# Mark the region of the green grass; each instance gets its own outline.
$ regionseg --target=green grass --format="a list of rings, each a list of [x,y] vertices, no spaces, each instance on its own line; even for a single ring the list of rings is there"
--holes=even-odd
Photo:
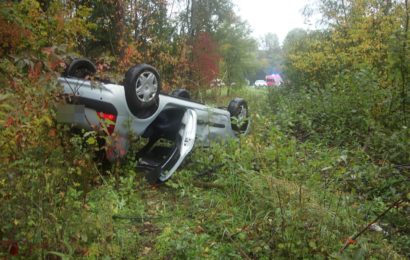
[[[53,195],[59,208],[50,207],[48,214],[41,214],[32,228],[25,226],[26,235],[31,229],[36,236],[41,229],[43,236],[32,240],[51,242],[46,248],[29,249],[28,245],[23,243],[20,250],[27,255],[42,257],[49,254],[63,257],[98,257],[152,259],[218,259],[235,258],[240,259],[323,258],[367,258],[398,259],[405,258],[386,238],[383,234],[369,231],[362,236],[342,254],[338,253],[344,241],[368,223],[373,216],[385,208],[383,204],[376,209],[373,202],[361,201],[343,185],[343,177],[357,165],[368,171],[372,171],[372,165],[361,151],[347,151],[336,147],[330,148],[316,142],[301,142],[291,135],[287,135],[275,125],[275,117],[268,105],[268,91],[251,89],[240,89],[226,96],[211,99],[217,104],[227,104],[232,97],[241,96],[247,98],[252,117],[252,130],[249,136],[223,143],[215,143],[209,148],[198,147],[168,182],[159,186],[151,186],[134,169],[135,162],[131,157],[107,173],[98,173],[94,168],[89,191],[85,197],[80,185],[69,187],[66,193]],[[118,190],[113,172],[120,173]]]
[[[180,168],[169,182],[159,187],[151,187],[141,179],[136,189],[128,194],[129,198],[134,198],[134,203],[125,203],[123,210],[116,213],[124,218],[113,220],[113,227],[118,226],[119,240],[123,235],[132,236],[124,230],[134,231],[135,246],[129,242],[119,245],[125,257],[133,252],[140,258],[152,259],[163,258],[210,258],[214,259],[227,258],[280,258],[343,257],[338,253],[343,241],[365,225],[368,220],[352,195],[328,183],[351,167],[343,161],[345,151],[334,148],[332,149],[313,143],[300,143],[294,138],[285,135],[273,124],[274,116],[267,107],[267,91],[250,89],[243,89],[228,96],[219,97],[216,103],[225,103],[235,96],[246,96],[253,116],[252,132],[250,136],[220,144],[216,143],[210,148],[197,148],[184,167]],[[347,257],[357,256],[401,258],[381,235],[373,233],[362,236],[356,245],[351,246],[343,255]],[[204,176],[200,174],[215,165],[223,165]]]

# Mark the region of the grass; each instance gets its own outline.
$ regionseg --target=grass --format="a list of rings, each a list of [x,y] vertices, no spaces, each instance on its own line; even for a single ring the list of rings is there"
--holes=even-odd
[[[248,89],[233,93],[233,96],[246,96],[253,116],[253,128],[250,136],[220,144],[216,143],[210,148],[197,148],[185,165],[164,185],[157,187],[151,187],[142,179],[138,180],[135,190],[129,192],[129,198],[134,198],[133,203],[125,203],[123,209],[116,214],[113,223],[119,233],[135,239],[135,244],[129,241],[121,243],[122,256],[133,254],[143,259],[174,258],[209,258],[213,259],[228,258],[253,259],[288,258],[310,258],[377,257],[402,258],[386,241],[382,235],[375,233],[364,235],[342,255],[338,252],[345,240],[366,223],[366,218],[350,194],[331,185],[332,178],[348,167],[342,160],[344,151],[332,149],[309,143],[302,144],[295,139],[282,134],[273,124],[274,117],[267,108],[266,91]],[[231,97],[224,96],[215,102],[219,104],[228,102]],[[221,167],[206,171],[216,165]],[[133,210],[136,205],[139,210]]]
[[[379,209],[372,216],[373,203],[360,201],[341,184],[344,176],[360,163],[363,168],[371,168],[370,162],[353,158],[360,158],[360,151],[347,151],[336,147],[330,148],[314,142],[300,142],[294,137],[287,135],[274,125],[276,115],[270,111],[267,98],[268,92],[264,90],[240,89],[229,95],[213,99],[216,104],[227,104],[235,95],[247,98],[252,117],[251,135],[222,143],[215,143],[209,148],[197,147],[182,166],[167,183],[159,186],[151,186],[135,170],[135,162],[132,157],[105,173],[96,174],[93,186],[85,197],[79,187],[69,187],[66,193],[54,195],[61,202],[59,208],[51,208],[36,220],[44,224],[43,239],[51,242],[48,246],[30,250],[30,245],[22,243],[21,247],[22,255],[43,257],[47,255],[65,258],[85,256],[90,257],[99,257],[151,259],[197,259],[201,258],[214,259],[234,258],[243,259],[311,258],[377,258],[400,259],[406,258],[386,238],[382,233],[368,232],[361,237],[342,254],[338,253],[344,241],[367,223]],[[118,190],[113,172],[119,173]]]

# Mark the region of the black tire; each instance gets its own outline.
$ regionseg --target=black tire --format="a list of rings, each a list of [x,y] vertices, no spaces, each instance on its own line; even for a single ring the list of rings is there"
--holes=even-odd
[[[150,65],[144,64],[140,64],[130,68],[126,73],[125,76],[124,84],[126,100],[128,105],[130,109],[134,114],[138,113],[138,110],[145,109],[158,105],[159,98],[159,94],[161,89],[161,82],[160,77],[156,69]]]
[[[172,96],[185,99],[191,99],[190,94],[186,89],[177,89],[173,91],[169,94]]]
[[[96,67],[90,60],[81,58],[82,59],[76,59],[70,63],[70,64],[66,70],[65,75],[67,77],[73,77],[82,79],[86,79],[87,77],[92,76],[96,73]]]
[[[238,135],[244,135],[248,133],[250,128],[250,123],[249,112],[247,103],[244,99],[240,98],[235,98],[229,103],[228,108],[229,113],[230,111],[231,118],[231,122],[232,130]]]

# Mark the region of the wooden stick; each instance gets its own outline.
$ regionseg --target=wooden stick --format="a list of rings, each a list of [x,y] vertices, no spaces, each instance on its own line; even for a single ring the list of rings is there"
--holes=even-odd
[[[392,204],[383,212],[379,215],[371,222],[365,227],[360,231],[353,236],[348,238],[345,243],[343,247],[340,249],[340,253],[343,253],[344,250],[348,248],[350,244],[354,244],[355,243],[357,238],[362,235],[365,231],[369,229],[371,225],[375,223],[380,219],[388,212],[393,208],[405,201],[405,199],[401,198],[400,198]]]

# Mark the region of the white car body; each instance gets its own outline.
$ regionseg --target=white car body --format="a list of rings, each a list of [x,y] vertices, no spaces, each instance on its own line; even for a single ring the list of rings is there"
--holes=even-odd
[[[131,135],[140,136],[148,139],[148,144],[139,151],[138,167],[145,169],[161,182],[168,180],[192,149],[195,143],[199,142],[203,145],[209,145],[214,140],[218,141],[236,137],[240,134],[247,134],[250,124],[246,102],[239,98],[232,100],[227,109],[210,107],[183,97],[170,96],[159,92],[160,88],[158,74],[153,67],[144,64],[131,68],[126,75],[130,81],[129,71],[133,84],[120,85],[89,80],[75,76],[65,76],[58,79],[63,88],[63,95],[66,102],[60,106],[57,112],[58,122],[70,124],[77,128],[91,130],[102,131],[111,136],[118,141],[111,143],[112,153],[107,153],[107,157],[110,161],[123,158],[128,149]],[[162,138],[175,144],[170,147],[164,147],[157,145]],[[81,65],[91,66],[88,60],[81,60]],[[232,117],[244,123],[238,124],[231,122]],[[144,107],[146,99],[150,104]],[[129,100],[136,101],[141,103],[133,103]],[[141,105],[138,108],[132,104]],[[130,96],[130,91],[135,96]]]
[[[267,82],[264,80],[256,80],[254,84],[255,87],[267,87]]]

